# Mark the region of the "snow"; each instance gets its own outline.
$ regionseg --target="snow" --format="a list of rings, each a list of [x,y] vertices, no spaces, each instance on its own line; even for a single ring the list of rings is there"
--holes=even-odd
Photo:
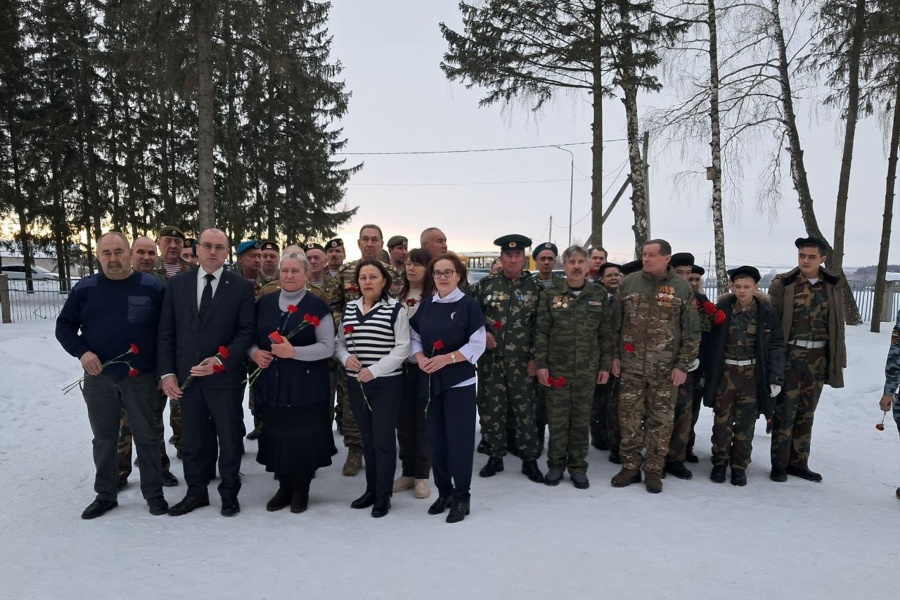
[[[810,466],[825,476],[820,485],[793,478],[779,485],[768,480],[768,437],[760,420],[747,488],[713,484],[708,480],[711,413],[705,408],[697,427],[701,460],[691,481],[666,478],[662,495],[649,495],[640,484],[617,490],[608,485],[616,470],[603,453],[590,449],[590,490],[578,491],[566,480],[556,488],[533,484],[519,473],[519,460],[508,456],[505,471],[492,479],[474,478],[471,516],[453,526],[425,512],[431,500],[416,500],[411,492],[395,495],[390,515],[380,520],[348,506],[364,490],[364,476],[342,477],[343,452],[313,480],[309,511],[266,513],[264,505],[277,485],[255,460],[256,443],[247,442],[240,516],[221,518],[214,481],[210,487],[212,506],[178,518],[149,515],[138,488],[136,468],[114,511],[88,522],[79,515],[92,498],[91,432],[79,394],[61,395],[60,388],[80,376],[78,362],[64,353],[53,338],[53,321],[0,325],[0,364],[6,366],[0,388],[0,477],[3,505],[0,515],[0,598],[19,599],[340,598],[493,598],[750,598],[896,598],[900,504],[893,492],[900,483],[900,441],[890,416],[882,433],[875,430],[890,324],[878,336],[861,327],[847,329],[850,362],[844,390],[825,389],[817,414]],[[170,504],[182,498],[184,481],[178,488],[165,488]],[[170,450],[174,472],[182,479],[181,464]],[[486,459],[476,454],[476,472]]]

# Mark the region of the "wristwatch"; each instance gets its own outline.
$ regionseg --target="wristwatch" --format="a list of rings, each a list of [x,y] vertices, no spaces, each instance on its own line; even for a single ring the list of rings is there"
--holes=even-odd
[[[457,363],[455,351],[450,353],[450,357],[453,363]]]

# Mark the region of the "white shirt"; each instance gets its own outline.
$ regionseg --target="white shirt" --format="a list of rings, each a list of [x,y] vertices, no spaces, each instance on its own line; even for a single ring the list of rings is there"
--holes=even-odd
[[[197,307],[199,308],[203,291],[206,285],[206,281],[205,277],[207,273],[202,267],[197,270]],[[224,267],[219,268],[211,274],[216,278],[211,281],[213,298],[217,290],[217,287],[224,271]]]

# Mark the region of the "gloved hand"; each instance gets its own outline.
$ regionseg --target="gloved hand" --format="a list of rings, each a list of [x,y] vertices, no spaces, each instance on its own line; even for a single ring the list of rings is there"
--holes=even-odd
[[[688,366],[687,372],[692,372],[696,370],[699,366],[699,363],[700,365],[699,359],[694,359],[692,363]]]
[[[781,386],[776,384],[772,384],[771,386],[770,384],[770,396],[774,398],[778,396],[783,388]]]

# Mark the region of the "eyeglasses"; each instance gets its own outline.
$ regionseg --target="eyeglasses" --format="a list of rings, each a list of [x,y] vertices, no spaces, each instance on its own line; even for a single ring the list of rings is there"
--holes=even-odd
[[[202,243],[198,244],[198,246],[209,252],[213,250],[219,252],[223,252],[227,250],[227,246],[220,244],[213,244],[206,242],[208,243]]]
[[[453,276],[456,272],[453,270],[448,269],[441,271],[434,271],[432,276],[436,279],[441,279],[443,278],[448,279]]]

